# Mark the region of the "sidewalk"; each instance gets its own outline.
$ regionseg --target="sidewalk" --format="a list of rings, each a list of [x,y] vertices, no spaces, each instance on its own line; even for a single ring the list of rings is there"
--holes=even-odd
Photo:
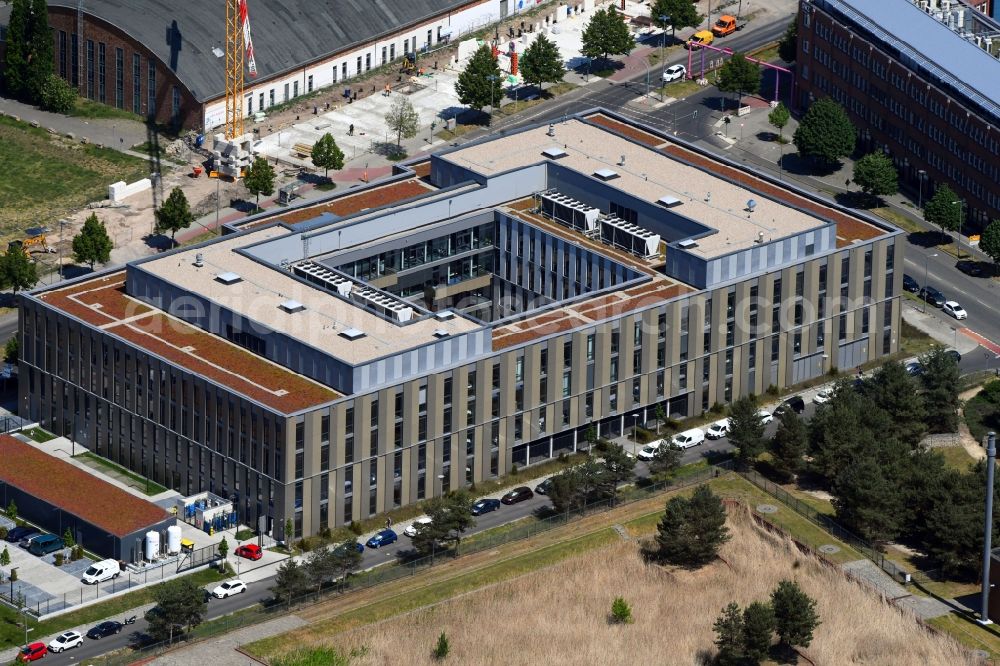
[[[87,139],[89,143],[101,145],[128,153],[132,146],[147,141],[147,129],[141,122],[124,119],[96,119],[67,116],[48,112],[17,101],[0,97],[0,111],[7,115],[16,116],[24,122],[36,122],[43,128],[52,130],[61,135],[73,134],[77,140]],[[148,155],[131,153],[144,159],[148,159]]]

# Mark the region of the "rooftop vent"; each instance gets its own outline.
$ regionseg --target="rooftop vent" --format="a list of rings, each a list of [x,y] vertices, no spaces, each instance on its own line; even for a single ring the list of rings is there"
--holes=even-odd
[[[757,236],[756,243],[761,244],[764,242],[764,232],[760,231]]]
[[[203,254],[199,252],[195,254],[194,267],[203,267],[204,264],[203,259]]]
[[[697,242],[690,238],[679,241],[677,244],[679,248],[686,249],[691,249],[697,247]]]
[[[665,207],[673,207],[681,204],[682,202],[678,199],[674,197],[668,195],[660,198],[657,202]]]
[[[437,338],[442,338],[447,337],[451,334],[447,330],[441,329],[437,329],[433,332],[433,336]]]
[[[561,148],[557,147],[550,147],[542,151],[542,155],[550,159],[558,159],[567,156],[566,151]]]
[[[610,169],[606,168],[602,168],[594,172],[593,175],[603,181],[611,180],[620,177],[618,173]]]
[[[435,318],[440,321],[446,321],[454,319],[455,315],[453,311],[445,310],[446,311],[441,311],[434,314]]]
[[[550,138],[551,137],[555,136],[554,125],[555,124],[549,124],[549,126],[547,134]]]
[[[365,337],[365,333],[357,329],[353,328],[349,328],[344,330],[339,333],[340,336],[352,341]]]
[[[241,276],[233,272],[225,272],[217,275],[216,280],[226,285],[231,285],[242,281]]]
[[[220,58],[222,58],[225,54],[225,52],[220,48],[216,46],[212,48],[212,52],[215,57]]]
[[[290,299],[282,302],[279,306],[280,308],[289,313],[294,313],[299,312],[305,310],[305,306],[301,303],[294,300]]]
[[[754,199],[749,199],[747,202],[746,206],[746,210],[751,213],[756,209],[757,203]]]

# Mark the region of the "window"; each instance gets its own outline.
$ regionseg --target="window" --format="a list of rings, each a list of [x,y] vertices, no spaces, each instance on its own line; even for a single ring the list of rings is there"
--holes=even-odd
[[[94,42],[91,40],[87,40],[86,45],[86,65],[87,87],[87,97],[92,100],[95,98],[94,89]]]
[[[175,123],[179,122],[180,118],[181,99],[179,86],[172,86],[172,118]]]
[[[307,78],[307,92],[312,92],[313,90],[313,75],[309,75]]]
[[[106,45],[102,42],[98,42],[98,100],[102,103],[106,103]]]
[[[341,79],[348,79],[348,64],[346,61],[341,64]],[[334,78],[336,79],[336,75]]]
[[[289,99],[289,84],[285,82],[283,89],[283,101],[288,101]]]
[[[371,53],[366,53],[365,56],[365,71],[370,71],[371,67]]]
[[[407,37],[405,40],[404,38],[404,54],[409,53],[410,51],[409,45],[410,41]]]
[[[395,43],[391,43],[389,49],[390,47],[390,54],[389,58],[390,60],[394,60],[396,56],[395,53]]]
[[[133,113],[141,115],[141,56],[138,54],[133,54]]]
[[[299,93],[299,82],[294,80],[293,85],[293,98],[298,97]]]
[[[60,30],[58,39],[59,49],[59,74],[61,78],[66,79],[67,75],[67,32]]]
[[[124,50],[121,48],[116,48],[115,56],[116,72],[116,77],[115,102],[116,108],[124,109]]]
[[[273,88],[269,90],[269,106],[274,106],[275,102],[275,91]]]

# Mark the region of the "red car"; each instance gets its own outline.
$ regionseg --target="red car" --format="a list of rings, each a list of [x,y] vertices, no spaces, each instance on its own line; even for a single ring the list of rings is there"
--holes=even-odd
[[[48,649],[45,643],[41,642],[34,642],[22,649],[19,653],[17,659],[20,662],[31,662],[42,658],[47,654]]]
[[[255,561],[261,559],[263,554],[260,546],[253,544],[247,544],[240,546],[235,550],[235,554],[240,557]]]

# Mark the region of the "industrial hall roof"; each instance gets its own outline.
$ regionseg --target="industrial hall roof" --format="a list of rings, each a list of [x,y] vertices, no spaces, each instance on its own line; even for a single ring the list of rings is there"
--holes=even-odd
[[[248,0],[248,11],[258,76],[262,79],[281,74],[371,40],[468,4],[466,0]],[[83,11],[118,28],[149,49],[171,70],[200,102],[223,96],[225,89],[225,58],[212,52],[214,48],[225,54],[226,0],[201,2],[157,0],[83,0]],[[49,6],[77,10],[79,0],[49,0]]]

